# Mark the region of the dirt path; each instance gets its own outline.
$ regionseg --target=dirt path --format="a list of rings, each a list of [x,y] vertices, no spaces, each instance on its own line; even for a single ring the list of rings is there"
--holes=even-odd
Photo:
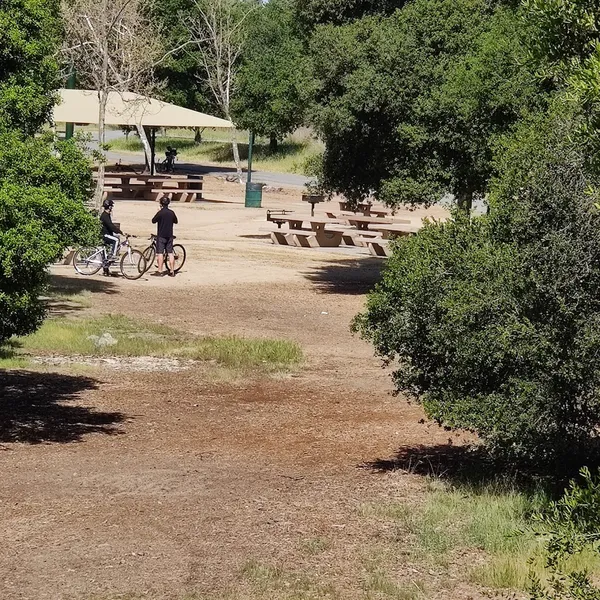
[[[0,385],[7,421],[0,428],[0,462],[4,482],[0,490],[0,599],[177,598],[193,593],[199,598],[367,598],[364,583],[370,560],[381,559],[380,544],[387,531],[365,521],[360,508],[368,503],[416,494],[423,483],[407,473],[377,473],[364,465],[392,456],[401,447],[445,442],[448,434],[420,422],[421,411],[390,395],[390,382],[368,345],[350,333],[349,322],[364,306],[364,293],[377,279],[382,262],[340,252],[317,252],[271,247],[262,237],[264,210],[249,217],[239,206],[177,207],[185,223],[178,235],[190,250],[186,268],[176,279],[150,277],[136,282],[75,276],[69,267],[54,268],[54,285],[67,293],[86,288],[91,307],[79,310],[65,307],[70,316],[111,313],[157,320],[200,334],[232,334],[297,340],[306,354],[306,364],[296,375],[255,380],[218,381],[201,367],[178,373],[131,373],[101,369],[83,374],[0,373]],[[119,220],[135,233],[144,234],[143,220],[155,209],[150,204],[117,205]],[[386,557],[399,582],[415,579],[415,566]],[[272,203],[291,203],[284,194]]]

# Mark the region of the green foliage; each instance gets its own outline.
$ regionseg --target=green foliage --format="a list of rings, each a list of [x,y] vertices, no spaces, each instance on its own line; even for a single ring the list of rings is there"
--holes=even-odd
[[[555,463],[563,468],[589,450],[600,418],[600,368],[596,358],[600,349],[600,303],[597,292],[600,282],[600,215],[594,207],[595,196],[586,168],[586,148],[571,144],[571,134],[578,120],[561,118],[535,121],[503,147],[502,176],[493,187],[490,215],[470,221],[457,213],[447,224],[429,224],[418,236],[399,242],[385,272],[382,282],[370,296],[366,312],[354,324],[384,358],[397,361],[394,384],[423,404],[427,415],[444,426],[474,430],[492,450],[509,456]]]
[[[572,481],[560,500],[551,504],[547,511],[538,514],[538,519],[544,532],[548,560],[547,564],[550,574],[548,585],[543,585],[539,578],[533,578],[531,589],[531,600],[598,600],[600,596],[600,589],[593,584],[586,570],[573,571],[565,567],[565,561],[571,557],[590,549],[597,554],[600,546],[600,472],[593,476],[587,467],[580,471],[581,482]]]
[[[271,138],[278,141],[304,123],[306,110],[313,93],[313,82],[309,59],[297,30],[290,0],[272,0],[253,13],[250,18],[242,64],[236,80],[236,93],[232,103],[232,113],[237,126]]]
[[[33,137],[48,118],[53,104],[58,72],[55,57],[60,41],[57,17],[58,5],[54,0],[7,0],[0,8],[0,344],[15,334],[29,333],[39,326],[45,310],[39,298],[45,286],[47,265],[57,259],[67,245],[94,240],[98,233],[97,222],[84,210],[84,202],[89,196],[92,184],[89,163],[77,142],[54,143],[48,136]]]
[[[92,195],[94,186],[89,161],[84,152],[84,139],[77,138],[67,141],[57,141],[49,134],[36,137],[28,137],[16,131],[4,132],[0,131],[0,181],[26,186],[52,188],[80,204],[85,203]]]
[[[0,5],[0,125],[11,129],[16,128],[30,135],[37,131],[42,124],[48,120],[55,98],[53,92],[57,86],[58,70],[55,56],[60,42],[58,14],[58,3],[54,0],[4,0]]]
[[[445,193],[450,192],[465,202],[486,193],[489,180],[494,173],[493,150],[496,140],[543,100],[533,78],[521,60],[523,22],[516,10],[502,6],[495,7],[484,0],[415,0],[388,17],[366,17],[345,26],[328,25],[317,28],[311,42],[319,85],[315,125],[326,144],[323,160],[324,187],[358,201],[373,193],[389,204],[436,202]]]
[[[60,257],[65,247],[74,242],[86,242],[97,233],[96,223],[85,210],[82,203],[73,200],[54,188],[34,187],[12,183],[1,183],[0,191],[0,344],[14,335],[23,335],[34,331],[40,324],[45,312],[39,296],[46,286],[46,266]]]
[[[325,24],[340,25],[348,23],[368,15],[384,15],[393,13],[397,9],[406,4],[407,0],[295,0],[295,19],[305,31],[309,32],[319,25]]]

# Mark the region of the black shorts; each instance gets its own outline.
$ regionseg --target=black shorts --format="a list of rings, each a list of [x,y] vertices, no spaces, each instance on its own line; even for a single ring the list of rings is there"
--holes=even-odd
[[[169,254],[173,254],[174,251],[173,246],[173,242],[174,238],[172,237],[168,238],[158,237],[156,243],[156,252],[161,255],[165,250]]]

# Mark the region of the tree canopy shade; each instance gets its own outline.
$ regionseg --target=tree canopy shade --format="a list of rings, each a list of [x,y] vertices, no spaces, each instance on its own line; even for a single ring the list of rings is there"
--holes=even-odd
[[[267,4],[252,13],[249,19],[247,37],[242,56],[242,64],[236,79],[236,91],[232,103],[232,115],[238,126],[271,138],[271,149],[275,150],[277,141],[304,123],[307,109],[313,94],[313,80],[310,61],[296,26],[291,0],[270,0]]]
[[[96,220],[84,209],[84,202],[91,194],[92,180],[89,162],[75,141],[57,143],[49,136],[33,136],[49,118],[56,95],[58,67],[56,59],[60,42],[57,20],[57,3],[52,0],[7,0],[0,5],[0,163],[0,345],[12,336],[31,332],[39,325],[44,314],[44,307],[39,298],[46,284],[48,264],[57,259],[68,245],[95,241],[99,232]]]
[[[484,195],[493,171],[493,149],[497,138],[544,99],[534,79],[520,60],[523,22],[515,9],[481,0],[415,0],[388,17],[370,16],[340,27],[329,25],[317,28],[312,38],[311,46],[318,83],[315,125],[327,145],[323,160],[323,186],[326,190],[341,193],[353,200],[360,200],[373,193],[389,204],[435,202],[448,191],[468,204],[473,197]]]
[[[35,132],[43,123],[47,122],[54,102],[53,90],[57,87],[58,73],[58,66],[53,56],[60,41],[60,23],[58,19],[58,0],[4,0],[0,5],[0,125],[9,128],[16,128],[29,134]]]

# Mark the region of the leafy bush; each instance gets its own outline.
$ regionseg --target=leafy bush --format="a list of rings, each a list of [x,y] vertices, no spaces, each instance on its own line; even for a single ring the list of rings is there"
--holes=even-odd
[[[577,126],[576,119],[551,118],[523,128],[503,149],[502,176],[495,184],[490,200],[491,214],[471,221],[458,213],[446,224],[429,224],[418,236],[398,242],[382,281],[369,298],[366,312],[358,317],[354,327],[373,342],[378,353],[390,361],[396,360],[395,386],[422,403],[428,416],[445,426],[476,431],[492,450],[510,456],[565,465],[590,449],[600,417],[600,213],[593,207],[596,196],[587,173],[585,148],[571,142],[571,133]]]
[[[539,578],[532,578],[531,593],[532,600],[598,600],[600,596],[600,589],[594,585],[586,571],[572,571],[565,569],[565,561],[570,557],[591,549],[597,553],[600,547],[600,472],[593,476],[587,467],[580,471],[582,482],[572,481],[560,500],[551,504],[548,510],[538,516],[546,536],[547,564],[550,574],[548,585],[543,584]]]
[[[49,118],[56,96],[59,69],[56,58],[61,40],[57,0],[5,0],[0,7],[0,345],[13,335],[29,333],[39,325],[45,311],[39,297],[45,286],[47,265],[60,256],[65,247],[80,242],[92,242],[99,232],[96,220],[84,209],[84,203],[89,197],[92,185],[89,161],[76,142],[55,143],[50,136],[34,136]]]
[[[39,298],[46,284],[46,266],[60,257],[65,247],[73,243],[91,243],[97,234],[96,222],[85,210],[82,203],[74,200],[53,188],[37,188],[14,184],[3,183],[0,188],[0,345],[13,335],[22,335],[32,332],[39,326],[44,315],[44,307]]]

